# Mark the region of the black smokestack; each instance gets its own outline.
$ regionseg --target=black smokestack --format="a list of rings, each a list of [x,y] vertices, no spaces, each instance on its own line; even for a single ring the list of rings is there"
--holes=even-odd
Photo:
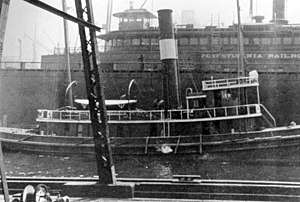
[[[288,22],[285,18],[285,1],[287,0],[273,0],[273,12],[272,17],[273,17],[271,22],[279,24],[288,24]]]
[[[166,115],[167,110],[178,107],[180,100],[178,92],[178,77],[177,62],[176,64],[177,58],[176,45],[174,36],[174,32],[172,18],[172,10],[168,9],[158,10],[160,38],[159,44],[160,46],[160,57],[162,62],[164,74],[163,79],[163,85],[165,113]]]

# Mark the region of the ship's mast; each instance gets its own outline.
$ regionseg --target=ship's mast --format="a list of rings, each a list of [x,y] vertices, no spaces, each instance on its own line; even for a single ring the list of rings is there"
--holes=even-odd
[[[113,5],[113,0],[108,0],[107,7],[107,12],[106,27],[106,33],[110,32],[111,26],[112,9]]]
[[[250,0],[250,8],[249,9],[250,21],[253,22],[252,19],[253,21],[253,0]]]
[[[240,11],[239,0],[237,0],[237,5],[238,23],[238,56],[239,54],[238,61],[238,77],[242,76],[243,77],[245,76],[245,72],[244,55],[244,50],[243,37],[241,25]]]
[[[69,46],[69,40],[68,27],[68,23],[66,19],[65,18],[63,19],[64,25],[64,31],[65,49],[66,63],[67,77],[67,81],[68,85],[72,82],[71,75],[70,61]],[[67,103],[72,107],[73,107],[72,88],[69,88],[68,92],[67,90],[67,98],[68,102]],[[63,12],[67,13],[67,11],[66,0],[62,0],[62,2]]]

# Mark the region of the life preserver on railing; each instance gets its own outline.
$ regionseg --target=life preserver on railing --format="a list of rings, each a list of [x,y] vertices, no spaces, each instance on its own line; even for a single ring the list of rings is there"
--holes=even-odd
[[[51,111],[48,111],[47,113],[47,117],[48,119],[52,119],[52,115]]]
[[[256,113],[261,113],[260,107],[261,106],[257,104],[255,107],[256,107]]]

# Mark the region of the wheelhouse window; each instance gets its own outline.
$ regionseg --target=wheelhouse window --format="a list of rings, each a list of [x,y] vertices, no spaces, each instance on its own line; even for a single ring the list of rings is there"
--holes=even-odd
[[[295,37],[294,40],[294,44],[300,44],[300,37]]]
[[[137,46],[140,45],[140,39],[132,39],[132,44],[133,46]]]
[[[260,39],[258,38],[253,38],[253,44],[260,45]]]
[[[179,40],[179,44],[182,45],[189,45],[189,39],[187,38],[180,38]]]
[[[114,38],[112,41],[112,46],[116,46],[117,42],[116,38],[115,40]]]
[[[142,38],[141,41],[141,45],[145,45],[143,46],[148,45],[150,44],[150,40],[147,38]]]
[[[244,44],[247,45],[249,44],[249,38],[244,38]]]
[[[208,43],[208,39],[206,38],[200,38],[200,45],[207,45]]]
[[[107,41],[106,40],[105,49],[107,51],[111,50],[112,42],[114,40],[111,39]]]
[[[212,40],[211,40],[213,45],[218,45],[219,43],[219,37],[214,37],[216,38],[212,38]]]
[[[237,44],[237,38],[230,38],[230,44]]]
[[[198,38],[190,38],[190,45],[198,45]]]
[[[150,42],[152,46],[158,45],[158,39],[156,38],[151,38]]]
[[[130,46],[131,44],[131,39],[124,39],[124,46]]]
[[[262,38],[261,41],[262,45],[270,45],[270,38]]]
[[[222,44],[227,45],[228,45],[229,41],[227,37],[226,38],[222,38]]]
[[[281,38],[275,37],[277,38],[273,38],[273,44],[276,45],[280,45],[281,43]]]
[[[122,46],[123,44],[123,39],[117,39],[116,42],[116,46]]]
[[[108,46],[112,46],[112,39],[108,39],[110,40],[106,41],[106,45]]]
[[[290,37],[284,37],[283,40],[283,44],[292,44],[292,38]]]

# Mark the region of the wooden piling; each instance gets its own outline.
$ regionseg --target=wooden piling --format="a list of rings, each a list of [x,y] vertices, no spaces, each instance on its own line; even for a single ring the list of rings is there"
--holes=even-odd
[[[4,165],[3,158],[2,145],[0,140],[0,171],[1,179],[1,183],[3,190],[4,196],[4,200],[5,202],[9,202],[9,194],[7,182],[6,178]]]

